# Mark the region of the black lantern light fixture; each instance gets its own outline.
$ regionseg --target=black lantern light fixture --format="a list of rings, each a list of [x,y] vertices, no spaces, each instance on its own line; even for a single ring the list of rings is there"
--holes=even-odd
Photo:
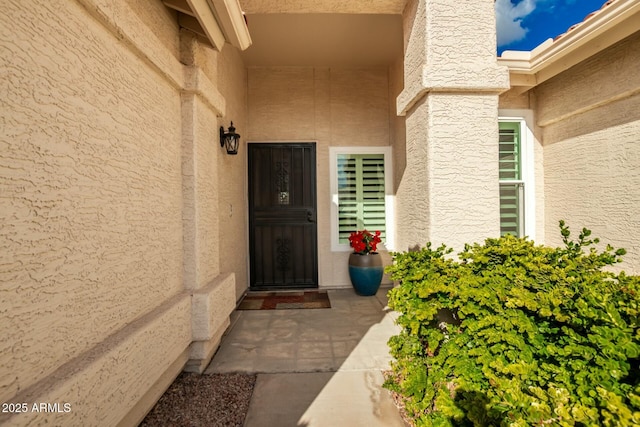
[[[225,147],[228,154],[232,155],[236,155],[237,153],[240,137],[240,135],[235,132],[235,128],[232,121],[227,133],[222,125],[220,128],[220,143],[221,147]]]

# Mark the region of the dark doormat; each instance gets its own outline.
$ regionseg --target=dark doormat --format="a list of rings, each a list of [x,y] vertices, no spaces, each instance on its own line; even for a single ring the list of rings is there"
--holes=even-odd
[[[292,292],[288,291],[286,292],[250,292],[246,294],[238,306],[237,310],[262,310],[285,309],[306,309],[331,308],[331,306],[327,291],[300,291]]]

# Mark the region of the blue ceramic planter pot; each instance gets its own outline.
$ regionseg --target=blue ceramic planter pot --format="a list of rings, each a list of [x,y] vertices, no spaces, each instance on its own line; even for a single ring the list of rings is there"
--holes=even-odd
[[[354,289],[359,295],[368,296],[375,295],[380,286],[384,271],[381,255],[377,253],[363,254],[351,253],[349,259],[349,275]]]

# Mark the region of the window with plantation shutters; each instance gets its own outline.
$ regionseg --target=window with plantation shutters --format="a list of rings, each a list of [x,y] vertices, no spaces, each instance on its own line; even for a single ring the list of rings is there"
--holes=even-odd
[[[499,176],[500,198],[500,229],[501,235],[511,234],[517,236],[522,236],[524,229],[524,194],[525,190],[522,169],[521,122],[499,122]]]
[[[384,242],[386,235],[385,192],[385,160],[383,154],[338,154],[336,162],[337,166],[338,194],[338,240],[341,244],[348,243],[348,237],[353,231],[365,229],[372,231],[381,231],[381,237]]]
[[[394,221],[393,196],[391,192],[393,188],[393,167],[391,159],[392,151],[391,146],[334,146],[329,148],[330,164],[329,162],[331,205],[331,247],[334,252],[350,251],[349,237],[352,232],[366,229],[372,232],[380,231],[383,244],[381,250],[394,250]]]

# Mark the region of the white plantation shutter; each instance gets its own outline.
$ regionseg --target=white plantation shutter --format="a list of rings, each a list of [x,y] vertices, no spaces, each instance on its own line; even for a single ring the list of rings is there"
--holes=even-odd
[[[521,143],[521,130],[519,122],[499,122],[499,169],[500,191],[500,225],[501,235],[510,234],[517,236],[521,236],[523,231],[524,215],[523,203],[524,199],[524,182],[522,178]]]
[[[338,230],[340,243],[348,243],[348,238],[351,232],[364,229],[371,231],[381,231],[381,238],[385,240],[385,183],[384,154],[338,154],[337,159],[338,185]]]

